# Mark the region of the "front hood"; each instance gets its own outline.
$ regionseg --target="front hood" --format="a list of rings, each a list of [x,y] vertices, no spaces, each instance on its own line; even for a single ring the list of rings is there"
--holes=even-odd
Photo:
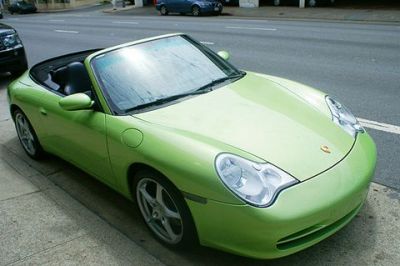
[[[354,140],[351,136],[331,121],[330,115],[320,111],[285,88],[257,74],[249,73],[240,80],[209,93],[191,98],[175,104],[152,111],[134,115],[137,117],[150,122],[177,130],[193,136],[199,135],[234,147],[275,165],[302,181],[317,175],[337,163],[351,150]],[[320,149],[323,145],[328,146],[331,152],[327,154]]]

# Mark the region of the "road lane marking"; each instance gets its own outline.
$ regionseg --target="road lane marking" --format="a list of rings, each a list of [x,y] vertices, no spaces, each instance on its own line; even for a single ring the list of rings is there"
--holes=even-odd
[[[65,20],[55,19],[51,19],[47,21],[51,22],[65,22]]]
[[[212,42],[204,41],[200,41],[200,43],[208,45],[214,45],[214,43]]]
[[[270,22],[269,20],[263,19],[259,20],[245,19],[230,19],[231,21],[246,22],[255,22],[259,23]]]
[[[133,21],[132,21],[112,21],[113,24],[131,24],[136,25],[140,23]]]
[[[228,26],[224,28],[231,29],[238,29],[253,30],[270,31],[275,31],[278,29],[274,28],[267,28],[251,27],[246,27],[232,26]]]
[[[78,34],[80,32],[76,31],[64,30],[54,30],[55,32],[64,33]]]
[[[369,120],[361,118],[357,118],[360,123],[363,127],[365,127],[377,130],[400,135],[400,126],[393,125]]]

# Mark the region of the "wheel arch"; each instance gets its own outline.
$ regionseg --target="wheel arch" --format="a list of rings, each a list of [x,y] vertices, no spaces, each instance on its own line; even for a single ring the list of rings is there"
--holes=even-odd
[[[23,110],[17,105],[15,104],[11,104],[10,107],[10,113],[13,120],[14,120],[14,112],[17,110],[19,110],[25,114]]]
[[[191,9],[192,11],[194,7],[198,7],[200,12],[201,10],[201,9],[200,5],[196,2],[191,5]]]
[[[145,163],[137,162],[131,164],[128,168],[127,173],[127,182],[129,190],[130,195],[133,200],[136,201],[135,192],[133,186],[135,182],[135,176],[139,171],[146,170],[154,172],[158,174],[166,180],[175,187],[182,197],[184,197],[183,193],[182,192],[167,176],[157,169],[156,168]]]
[[[152,171],[157,174],[174,187],[181,197],[181,198],[186,209],[193,225],[194,235],[195,239],[193,239],[198,245],[199,241],[199,238],[197,225],[195,221],[191,210],[188,203],[186,202],[186,198],[183,192],[164,174],[160,171],[153,167],[145,163],[137,162],[135,162],[130,165],[127,172],[127,180],[129,188],[129,192],[132,200],[137,203],[135,192],[133,186],[135,182],[135,176],[139,171],[144,170]]]

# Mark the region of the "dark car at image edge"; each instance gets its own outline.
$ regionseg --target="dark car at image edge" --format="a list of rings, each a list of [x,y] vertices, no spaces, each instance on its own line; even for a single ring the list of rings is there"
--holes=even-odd
[[[26,56],[25,52],[24,47],[20,39],[16,30],[9,26],[4,24],[0,23],[0,72],[10,72],[15,75],[19,75],[23,73],[28,67]]]

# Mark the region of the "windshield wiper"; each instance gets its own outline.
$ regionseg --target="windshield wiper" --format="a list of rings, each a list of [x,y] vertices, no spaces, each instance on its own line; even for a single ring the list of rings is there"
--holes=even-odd
[[[196,90],[197,91],[185,93],[174,95],[164,98],[158,99],[154,101],[147,103],[138,105],[129,109],[125,110],[125,113],[131,112],[132,111],[139,110],[154,106],[158,106],[175,100],[189,96],[201,94],[208,92],[209,91],[204,90],[200,91]]]
[[[174,95],[164,98],[158,99],[154,101],[147,103],[141,104],[125,110],[125,113],[132,112],[132,111],[144,109],[150,107],[157,106],[182,98],[194,95],[203,94],[212,91],[212,87],[227,80],[233,79],[237,79],[243,77],[245,74],[245,72],[241,72],[238,74],[232,75],[217,79],[199,88],[194,91],[180,94]]]
[[[210,87],[211,88],[214,87],[214,86],[223,82],[227,80],[236,79],[238,79],[244,76],[245,74],[245,72],[241,72],[238,74],[231,75],[214,80],[207,84],[203,86],[202,86],[195,91],[203,91],[207,89],[209,90],[207,91],[211,91]]]

